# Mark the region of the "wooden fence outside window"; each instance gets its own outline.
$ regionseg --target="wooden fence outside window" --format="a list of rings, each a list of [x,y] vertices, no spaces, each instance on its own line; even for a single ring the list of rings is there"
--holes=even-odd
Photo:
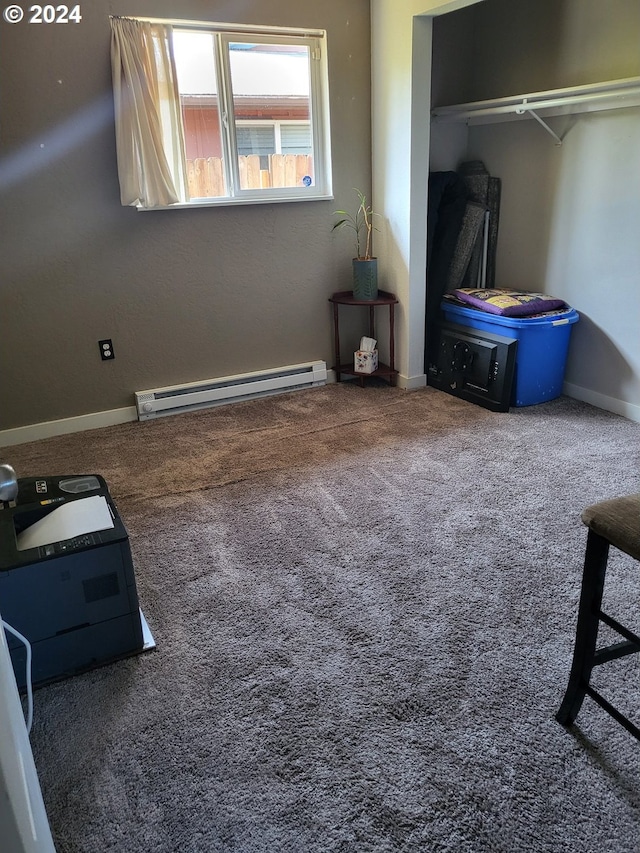
[[[241,189],[259,189],[273,187],[300,187],[304,185],[303,179],[307,176],[313,177],[313,161],[311,155],[299,154],[269,154],[269,169],[260,169],[260,155],[238,156]],[[187,160],[187,175],[190,198],[207,198],[227,196],[222,158],[211,157]]]

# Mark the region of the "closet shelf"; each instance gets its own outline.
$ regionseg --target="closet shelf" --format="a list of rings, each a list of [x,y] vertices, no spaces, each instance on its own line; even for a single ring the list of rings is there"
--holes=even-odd
[[[537,112],[543,111],[548,116],[563,115],[640,106],[640,76],[568,88],[551,90],[495,99],[437,107],[432,109],[432,117],[435,122],[462,122],[470,125],[509,121],[534,117],[554,136],[553,131],[537,116]]]

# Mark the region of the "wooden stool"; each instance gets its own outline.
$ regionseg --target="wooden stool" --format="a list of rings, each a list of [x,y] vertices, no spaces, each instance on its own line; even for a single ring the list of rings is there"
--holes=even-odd
[[[556,718],[562,725],[569,726],[574,722],[581,707],[584,698],[587,694],[640,741],[640,729],[602,697],[589,683],[593,667],[635,652],[640,652],[640,638],[601,610],[609,549],[611,545],[640,561],[640,493],[601,502],[586,508],[580,517],[588,528],[588,532],[573,659],[567,690]],[[600,622],[605,622],[625,640],[596,650],[597,636]]]

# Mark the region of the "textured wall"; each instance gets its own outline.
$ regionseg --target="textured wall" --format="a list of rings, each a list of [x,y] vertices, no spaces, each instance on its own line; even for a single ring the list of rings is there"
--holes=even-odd
[[[432,90],[434,104],[458,103],[634,76],[638,75],[640,20],[638,0],[492,0],[484,0],[468,8],[438,17],[434,21],[433,76]]]
[[[332,291],[350,287],[351,244],[344,234],[330,234],[333,209],[353,204],[352,186],[370,190],[370,33],[368,0],[327,0],[323,3],[251,0],[243,4],[186,0],[178,5],[168,0],[94,0],[83,4],[81,24],[56,25],[0,24],[0,98],[2,102],[0,188],[0,283],[2,304],[0,429],[133,405],[133,391],[322,358],[332,363],[331,321],[327,298]],[[327,29],[328,35],[334,200],[143,213],[120,206],[116,168],[109,53],[109,14],[147,15]],[[100,361],[97,340],[113,338],[116,359]]]

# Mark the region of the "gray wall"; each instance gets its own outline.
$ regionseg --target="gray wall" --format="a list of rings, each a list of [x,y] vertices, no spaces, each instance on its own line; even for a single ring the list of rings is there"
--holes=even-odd
[[[432,169],[455,169],[460,159],[482,159],[491,173],[503,179],[497,264],[497,286],[541,290],[562,297],[582,316],[573,330],[566,375],[566,389],[570,394],[640,420],[640,347],[636,328],[640,310],[640,158],[640,110],[636,108],[547,119],[564,141],[561,147],[534,121],[504,123],[471,127],[432,124]],[[566,87],[640,75],[640,6],[636,0],[518,0],[487,0],[475,7],[434,20],[434,104],[454,103]]]
[[[370,25],[368,0],[270,0],[233,4],[195,0],[93,0],[82,5],[82,23],[61,25],[0,24],[0,140],[2,163],[0,170],[0,274],[2,330],[0,350],[3,378],[0,388],[0,430],[129,406],[136,390],[321,359],[332,365],[331,315],[327,298],[333,291],[350,287],[351,242],[344,233],[330,234],[333,209],[353,206],[355,185],[370,193]],[[143,213],[120,205],[116,168],[109,52],[109,13],[327,29],[328,37],[334,192],[336,200]],[[116,360],[101,362],[97,342],[112,337]]]

